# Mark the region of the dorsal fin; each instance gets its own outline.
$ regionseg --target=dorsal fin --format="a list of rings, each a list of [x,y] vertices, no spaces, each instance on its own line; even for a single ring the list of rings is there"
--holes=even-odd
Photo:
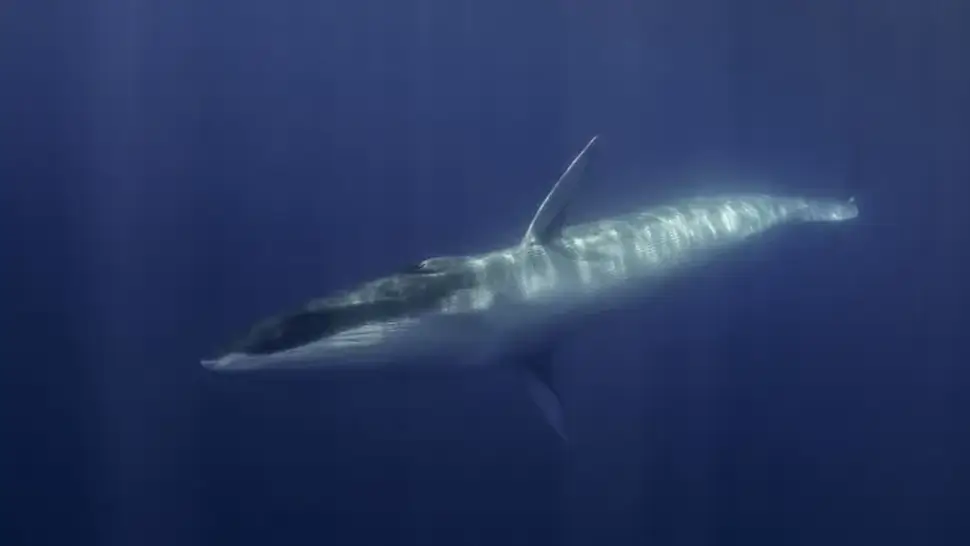
[[[557,236],[562,226],[562,213],[570,201],[583,176],[588,160],[588,151],[599,137],[595,135],[574,159],[566,169],[542,202],[535,214],[523,239],[522,245],[537,243],[543,244]]]

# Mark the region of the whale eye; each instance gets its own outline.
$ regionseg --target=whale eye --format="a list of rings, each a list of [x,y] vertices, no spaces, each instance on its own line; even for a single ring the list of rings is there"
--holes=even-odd
[[[430,264],[428,259],[422,261],[402,268],[401,273],[410,274],[424,274],[434,271]]]
[[[423,267],[423,263],[415,263],[402,268],[400,271],[402,273],[420,273]]]
[[[435,257],[437,258],[429,258],[402,269],[401,273],[407,274],[428,275],[432,274],[445,273],[459,269],[461,264],[447,258]]]

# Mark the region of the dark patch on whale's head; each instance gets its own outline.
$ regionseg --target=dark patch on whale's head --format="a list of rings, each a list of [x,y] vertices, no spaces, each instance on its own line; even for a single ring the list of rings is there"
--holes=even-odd
[[[296,311],[269,318],[257,324],[244,336],[232,344],[224,354],[237,353],[252,355],[265,355],[296,348],[365,324],[417,315],[432,309],[456,291],[473,287],[476,281],[475,273],[458,260],[435,258],[406,268],[398,274],[365,284],[357,289],[332,297],[312,301]]]
[[[331,314],[315,312],[308,312],[306,309],[270,318],[257,324],[244,336],[233,343],[228,350],[229,353],[239,353],[253,355],[270,354],[303,345],[321,337],[321,333],[333,330],[335,317]]]

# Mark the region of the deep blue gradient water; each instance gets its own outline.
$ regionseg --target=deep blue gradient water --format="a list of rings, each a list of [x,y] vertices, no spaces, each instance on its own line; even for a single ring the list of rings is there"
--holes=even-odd
[[[749,0],[560,1],[406,0],[95,0],[62,3],[12,1],[0,10],[0,545],[235,545],[769,545],[970,544],[970,351],[968,347],[970,254],[970,4],[956,0],[858,2]],[[702,191],[764,189],[793,194],[856,195],[862,212],[854,223],[784,230],[670,284],[664,291],[588,321],[586,329],[562,341],[558,373],[572,442],[565,447],[543,421],[515,373],[478,371],[437,377],[317,372],[215,377],[197,361],[257,318],[431,255],[472,252],[515,241],[560,170],[593,133],[603,135],[592,178],[574,210],[592,218]]]

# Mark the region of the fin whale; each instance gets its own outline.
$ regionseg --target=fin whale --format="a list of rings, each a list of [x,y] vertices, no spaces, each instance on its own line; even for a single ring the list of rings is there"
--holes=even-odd
[[[673,272],[690,263],[781,225],[805,222],[838,222],[855,218],[859,213],[855,200],[826,200],[756,194],[732,194],[689,199],[588,223],[566,225],[565,212],[583,179],[597,137],[593,137],[567,167],[536,211],[520,243],[475,255],[432,257],[392,274],[307,303],[298,309],[261,321],[215,358],[201,360],[203,366],[216,372],[314,367],[361,367],[499,365],[515,362],[525,370],[534,400],[557,432],[565,438],[561,404],[554,384],[553,343],[534,341],[532,334],[557,323],[568,311],[608,301],[609,296]],[[528,358],[511,358],[506,346],[528,345]]]

